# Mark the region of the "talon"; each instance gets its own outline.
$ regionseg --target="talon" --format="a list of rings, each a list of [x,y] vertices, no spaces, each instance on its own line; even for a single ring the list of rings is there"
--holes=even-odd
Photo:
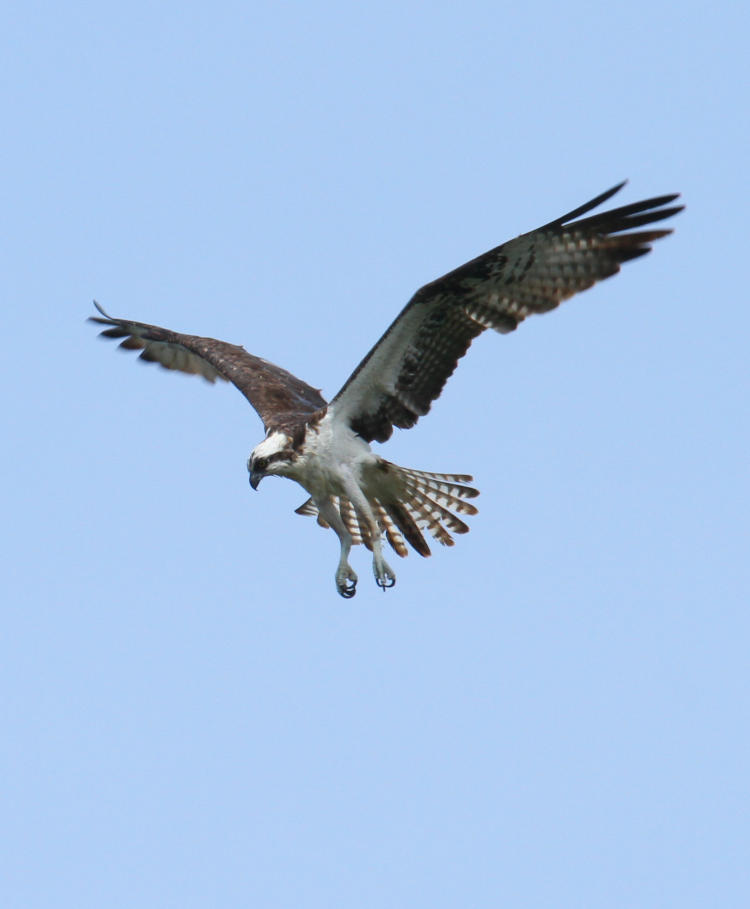
[[[379,587],[384,591],[394,586],[396,582],[396,577],[391,575],[387,575],[382,578],[376,578],[376,582]]]
[[[352,598],[356,593],[357,577],[343,577],[341,580],[337,579],[336,582],[337,591],[342,597],[347,599]]]

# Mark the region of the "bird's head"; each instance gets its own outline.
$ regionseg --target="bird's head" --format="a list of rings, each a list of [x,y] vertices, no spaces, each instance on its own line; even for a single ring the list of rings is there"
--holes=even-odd
[[[295,457],[290,438],[284,432],[274,431],[269,434],[251,453],[247,463],[250,485],[256,490],[261,480],[267,476],[289,476],[288,469]]]

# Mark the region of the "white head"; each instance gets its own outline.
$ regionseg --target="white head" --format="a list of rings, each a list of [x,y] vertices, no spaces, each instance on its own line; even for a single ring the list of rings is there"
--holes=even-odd
[[[254,490],[265,476],[277,475],[284,476],[288,473],[287,468],[296,456],[292,446],[292,441],[285,433],[278,431],[273,431],[252,451],[247,463],[247,468],[250,475],[250,484]]]

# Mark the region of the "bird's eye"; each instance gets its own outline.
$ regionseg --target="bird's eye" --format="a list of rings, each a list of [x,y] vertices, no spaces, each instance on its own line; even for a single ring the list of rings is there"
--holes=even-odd
[[[264,457],[261,457],[254,462],[254,470],[263,470],[267,467],[268,459]]]

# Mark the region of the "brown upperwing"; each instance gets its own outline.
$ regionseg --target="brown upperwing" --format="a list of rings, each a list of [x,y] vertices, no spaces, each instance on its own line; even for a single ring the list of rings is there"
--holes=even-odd
[[[181,334],[153,325],[110,317],[97,302],[93,303],[104,318],[90,317],[89,321],[107,326],[100,336],[113,339],[123,339],[119,346],[127,350],[141,350],[140,359],[160,364],[164,368],[200,375],[212,383],[218,378],[232,383],[240,390],[260,416],[266,428],[276,428],[291,421],[303,419],[326,407],[326,402],[321,393],[290,373],[274,364],[248,353],[243,347],[210,338]]]

